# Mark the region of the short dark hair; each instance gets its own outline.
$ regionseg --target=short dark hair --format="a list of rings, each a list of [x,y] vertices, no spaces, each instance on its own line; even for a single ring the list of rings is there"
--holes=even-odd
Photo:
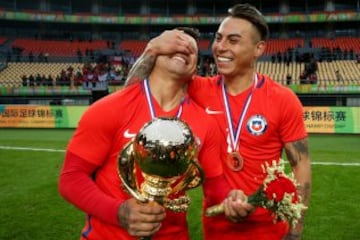
[[[200,37],[200,32],[197,28],[189,27],[178,27],[175,29],[180,30],[194,38],[197,42],[198,41]]]
[[[256,28],[259,32],[261,37],[261,40],[267,40],[269,37],[269,28],[264,16],[263,16],[261,12],[253,6],[247,3],[245,4],[237,4],[228,10],[229,16],[236,18],[239,18],[244,19],[252,23]]]

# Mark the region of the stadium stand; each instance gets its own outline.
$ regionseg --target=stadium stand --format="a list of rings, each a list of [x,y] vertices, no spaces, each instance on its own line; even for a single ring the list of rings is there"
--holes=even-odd
[[[83,54],[88,51],[92,51],[96,50],[105,49],[107,46],[106,41],[102,40],[90,41],[63,41],[45,40],[29,39],[21,38],[15,40],[12,45],[13,48],[18,48],[22,49],[22,55],[37,54],[35,55],[42,54],[47,54],[51,56],[78,56],[79,51]]]
[[[281,84],[286,85],[286,77],[289,73],[292,79],[292,84],[299,84],[300,82],[299,76],[300,76],[304,68],[305,63],[300,63],[292,62],[288,64],[284,62],[276,63],[275,63],[268,61],[262,61],[257,63],[257,70],[269,76],[273,79]]]
[[[118,48],[126,52],[131,52],[133,56],[139,57],[145,48],[148,41],[149,40],[123,40],[125,41],[121,41]],[[210,39],[201,39],[200,41],[199,39],[198,46],[200,51],[205,51],[209,50],[211,46]]]
[[[312,38],[312,47],[315,48],[328,48],[332,50],[338,48],[342,51],[351,51],[359,53],[360,51],[360,38],[356,37],[337,37],[335,38]]]
[[[5,37],[0,37],[0,45],[4,44],[7,40],[7,38]]]
[[[119,44],[119,48],[122,50],[129,52],[131,52],[134,56],[139,57],[145,48],[146,45],[148,41],[146,40],[124,40]]]
[[[337,71],[341,72],[343,84],[348,85],[353,83],[358,84],[360,83],[360,68],[356,62],[355,61],[339,60],[335,60],[337,61],[327,62],[321,62],[317,64],[319,64],[318,73],[318,79],[327,83],[328,84],[336,84],[341,79],[337,79],[336,72]]]
[[[7,87],[19,87],[23,85],[22,78],[24,75],[28,76],[33,75],[34,77],[37,75],[41,75],[41,76],[45,75],[46,77],[50,75],[54,78],[59,75],[63,71],[71,67],[75,69],[82,69],[83,64],[77,62],[69,63],[71,62],[63,63],[34,63],[24,62],[26,63],[21,62],[21,63],[14,62],[12,63],[8,63],[7,68],[0,72],[0,86]]]
[[[191,1],[187,3],[174,2],[169,0],[163,2],[134,0],[131,5],[126,5],[124,0],[117,3],[105,0],[97,3],[83,3],[71,0],[67,1],[51,1],[40,0],[34,4],[27,1],[0,1],[0,8],[3,13],[0,18],[0,87],[7,90],[0,90],[0,97],[9,96],[21,88],[25,93],[27,85],[23,84],[23,76],[38,75],[53,76],[54,78],[70,67],[74,69],[83,69],[84,64],[95,65],[99,63],[110,64],[107,76],[95,73],[112,85],[116,76],[115,86],[120,84],[125,78],[128,70],[142,52],[150,38],[167,29],[185,25],[199,28],[202,38],[199,42],[199,74],[211,75],[216,73],[211,52],[211,44],[219,22],[233,1],[229,0],[218,1],[213,0],[206,4],[201,1]],[[332,0],[323,2],[310,1],[306,4],[301,2],[284,2],[280,0],[271,3],[265,0],[249,0],[248,2],[258,7],[266,16],[269,21],[271,35],[264,55],[257,64],[257,70],[268,75],[281,84],[291,87],[294,91],[301,85],[334,86],[338,85],[349,86],[354,91],[360,92],[360,69],[360,32],[357,27],[359,6],[350,2],[336,3]],[[321,86],[316,94],[321,94]],[[316,68],[311,67],[316,63]],[[44,88],[51,86],[40,86]],[[29,90],[33,95],[34,91]],[[12,18],[16,16],[20,19]]]
[[[267,55],[271,55],[284,52],[290,50],[288,49],[293,49],[300,48],[304,47],[304,39],[296,38],[292,39],[270,39],[265,53]]]

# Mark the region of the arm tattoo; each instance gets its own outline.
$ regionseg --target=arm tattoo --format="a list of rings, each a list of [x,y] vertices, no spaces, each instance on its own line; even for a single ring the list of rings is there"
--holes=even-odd
[[[129,224],[128,221],[130,213],[129,207],[127,202],[124,202],[124,203],[120,205],[119,210],[118,216],[119,222],[119,224],[125,228],[126,229],[128,229]]]
[[[309,152],[308,147],[308,140],[309,139],[305,138],[294,142],[286,143],[285,146],[285,153],[295,175],[297,183],[298,183],[296,187],[298,195],[302,203],[306,206],[308,206],[310,198],[311,190],[311,169]],[[306,209],[301,213],[301,217],[295,227],[291,229],[287,236],[284,239],[289,240],[301,239],[301,235],[303,228],[303,222]]]
[[[301,239],[301,234],[299,234],[289,233],[286,237],[285,239],[288,240],[297,240]]]
[[[286,149],[286,154],[289,162],[292,167],[297,167],[301,160],[302,161],[309,161],[308,142],[306,138],[301,140],[287,144]],[[303,181],[297,186],[297,190],[298,194],[301,198],[301,201],[306,205],[308,205],[311,192],[311,177],[310,175],[309,179],[303,179]]]
[[[152,70],[155,63],[156,57],[151,55],[142,55],[135,63],[130,70],[127,77],[125,84],[125,86],[128,86],[132,84],[140,81],[148,77]]]
[[[298,185],[297,188],[298,195],[301,197],[301,201],[307,205],[309,203],[311,190],[311,184],[307,182],[308,183],[306,183],[302,185]]]
[[[303,139],[298,141],[290,143],[290,145],[285,149],[287,157],[292,167],[295,167],[299,161],[306,157],[307,159],[308,155],[308,144],[307,139]]]

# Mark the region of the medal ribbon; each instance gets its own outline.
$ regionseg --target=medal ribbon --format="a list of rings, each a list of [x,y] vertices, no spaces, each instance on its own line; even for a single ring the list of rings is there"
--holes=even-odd
[[[256,87],[257,86],[258,78],[256,74],[255,73],[254,80],[254,85],[249,94],[243,107],[239,120],[237,127],[237,129],[234,128],[232,121],[232,117],[231,110],[228,98],[226,91],[225,84],[224,80],[223,79],[222,90],[223,98],[225,106],[227,123],[230,131],[231,145],[233,151],[235,152],[237,149],[239,142],[239,138],[244,118],[248,109],[252,99],[253,91]]]
[[[152,100],[150,90],[149,83],[148,79],[145,79],[143,82],[144,87],[146,96],[147,104],[148,102],[149,109],[151,116],[152,120],[153,119],[156,117],[154,105]],[[181,102],[180,106],[176,115],[176,118],[180,118],[180,117],[182,113],[182,105],[185,99],[185,97],[183,97],[181,101]]]

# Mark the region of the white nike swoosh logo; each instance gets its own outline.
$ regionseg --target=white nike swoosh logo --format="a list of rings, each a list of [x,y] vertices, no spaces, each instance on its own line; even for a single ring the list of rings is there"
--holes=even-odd
[[[210,110],[210,109],[208,106],[205,110],[207,114],[213,115],[216,114],[222,114],[223,112],[224,111]]]
[[[126,138],[132,138],[136,136],[136,134],[134,133],[130,133],[128,128],[124,133],[123,136]]]

